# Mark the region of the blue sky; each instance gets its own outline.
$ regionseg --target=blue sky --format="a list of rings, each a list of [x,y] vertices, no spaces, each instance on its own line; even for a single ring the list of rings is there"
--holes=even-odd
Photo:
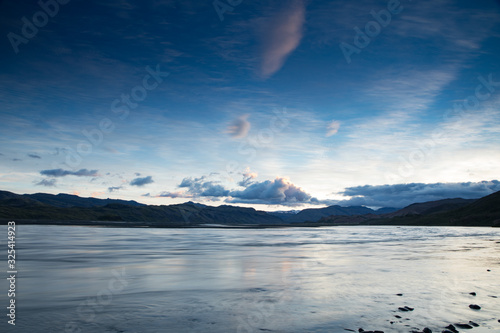
[[[1,62],[0,67],[0,188],[18,193],[73,193],[85,196],[131,199],[150,204],[171,204],[190,200],[212,205],[237,204],[266,210],[311,207],[337,203],[387,206],[456,196],[475,198],[500,190],[500,79],[500,1],[300,1],[175,1],[112,1],[44,0],[24,2],[0,1]]]

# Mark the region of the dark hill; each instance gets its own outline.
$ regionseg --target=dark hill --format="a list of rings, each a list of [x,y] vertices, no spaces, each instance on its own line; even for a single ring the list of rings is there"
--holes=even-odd
[[[278,216],[286,222],[292,223],[303,222],[308,221],[315,222],[319,220],[324,217],[335,215],[336,216],[348,216],[370,214],[375,214],[375,211],[369,208],[361,206],[357,206],[343,207],[337,205],[321,208],[305,209],[296,214],[286,214],[282,213]]]
[[[446,199],[421,203],[415,203],[408,206],[404,208],[388,214],[384,214],[384,217],[391,217],[413,215],[425,215],[449,211],[463,207],[476,201],[476,199],[469,199],[455,198],[453,199]]]
[[[451,202],[446,203],[432,207],[425,211],[425,215],[419,214],[390,217],[370,220],[367,224],[407,225],[431,225],[454,226],[500,226],[500,191],[499,191],[458,208],[446,211],[434,212],[434,210],[439,208],[454,206]]]
[[[18,220],[23,219],[41,221],[40,223],[51,223],[55,221],[126,221],[135,226],[139,223],[143,225],[163,227],[176,226],[189,226],[201,224],[267,224],[274,225],[284,223],[280,218],[255,209],[230,206],[211,207],[190,202],[178,205],[163,206],[146,205],[120,200],[106,200],[94,199],[101,201],[87,200],[92,198],[81,198],[70,195],[40,195],[26,196],[18,195],[8,192],[0,192],[0,219]],[[30,199],[34,196],[39,200]],[[65,199],[70,201],[64,204]]]
[[[62,194],[52,195],[54,194],[41,193],[20,195],[5,191],[0,191],[0,201],[4,199],[14,199],[23,200],[27,202],[36,202],[55,207],[67,208],[68,207],[101,207],[109,204],[114,203],[132,206],[146,206],[135,201],[130,201],[115,199],[84,198],[76,195]]]

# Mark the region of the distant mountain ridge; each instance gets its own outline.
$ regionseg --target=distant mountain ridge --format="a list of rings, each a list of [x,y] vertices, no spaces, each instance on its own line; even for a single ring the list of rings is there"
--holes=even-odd
[[[270,225],[281,224],[284,222],[279,218],[251,208],[224,206],[215,207],[189,202],[183,204],[164,206],[150,206],[131,201],[108,199],[82,198],[72,195],[58,195],[44,194],[20,195],[5,191],[0,191],[0,218],[5,219],[45,220],[58,221],[120,221],[141,223],[145,225],[162,227],[175,226],[188,226],[202,224],[244,224],[255,225],[260,223]]]
[[[500,226],[500,191],[479,199],[463,199],[459,198],[449,199],[412,204],[404,208],[391,213],[379,215],[341,216],[331,216],[320,219],[317,223],[332,225],[355,225],[359,224],[370,225],[418,225],[423,226],[427,225],[444,226]]]
[[[313,208],[305,209],[296,213],[270,212],[270,214],[280,217],[283,221],[291,223],[303,222],[310,221],[315,222],[325,217],[332,216],[348,216],[372,214],[376,215],[396,211],[396,208],[385,207],[378,210],[374,210],[367,207],[361,206],[353,206],[343,207],[336,205],[327,207],[323,208]]]
[[[62,194],[56,195],[40,193],[28,195],[20,195],[5,191],[0,191],[0,219],[28,220],[32,223],[53,224],[78,224],[73,221],[90,221],[85,225],[96,225],[121,221],[121,226],[137,226],[178,227],[204,225],[208,224],[217,225],[286,226],[359,225],[427,225],[500,226],[500,191],[476,200],[470,200],[458,198],[411,204],[403,209],[385,208],[376,211],[362,206],[353,206],[347,207],[335,206],[313,209],[307,209],[297,212],[266,212],[248,208],[224,205],[216,207],[190,202],[173,205],[146,205],[133,201],[110,199],[82,198],[75,195]]]
[[[382,215],[385,217],[391,217],[413,215],[426,215],[436,213],[449,211],[455,209],[460,208],[468,204],[474,203],[477,199],[470,199],[454,198],[452,199],[445,199],[434,201],[419,203],[415,203],[408,206],[402,209],[389,213]]]
[[[147,206],[145,205],[132,200],[129,201],[117,199],[112,199],[86,198],[68,194],[58,194],[56,195],[44,193],[26,194],[20,195],[10,192],[4,191],[0,191],[0,201],[7,199],[16,199],[27,202],[35,201],[44,204],[56,207],[64,208],[75,207],[99,207],[114,203],[132,206]]]
[[[500,227],[500,190],[482,198],[475,200],[471,203],[463,205],[459,208],[452,209],[444,211],[434,212],[428,213],[424,215],[410,215],[397,217],[387,220],[373,221],[369,224],[381,224],[379,223],[390,224],[419,225],[433,225],[466,226],[493,226]],[[446,205],[450,203],[443,203]]]

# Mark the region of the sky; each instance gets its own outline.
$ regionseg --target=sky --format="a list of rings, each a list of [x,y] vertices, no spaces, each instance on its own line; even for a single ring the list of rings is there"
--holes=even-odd
[[[0,189],[18,193],[66,193],[89,197],[126,199],[159,206],[191,201],[212,205],[239,205],[264,210],[284,210],[331,205],[365,205],[371,207],[402,207],[408,204],[453,197],[476,198],[500,191],[500,1],[406,0],[399,1],[213,0],[102,1],[60,0],[23,1],[0,0]]]

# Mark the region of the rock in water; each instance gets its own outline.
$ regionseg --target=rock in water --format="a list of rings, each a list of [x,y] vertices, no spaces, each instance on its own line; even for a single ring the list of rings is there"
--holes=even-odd
[[[423,333],[432,333],[432,329],[431,331],[430,329],[426,327],[426,328],[423,329]]]
[[[475,327],[478,327],[480,325],[472,321],[469,321],[469,324]]]
[[[476,296],[476,292],[472,292],[468,294],[471,294],[469,295]]]
[[[472,326],[468,324],[456,323],[455,325],[460,328],[466,329],[470,329],[474,328]]]
[[[469,307],[472,309],[476,310],[480,310],[482,308],[478,305],[474,304],[470,304]]]

